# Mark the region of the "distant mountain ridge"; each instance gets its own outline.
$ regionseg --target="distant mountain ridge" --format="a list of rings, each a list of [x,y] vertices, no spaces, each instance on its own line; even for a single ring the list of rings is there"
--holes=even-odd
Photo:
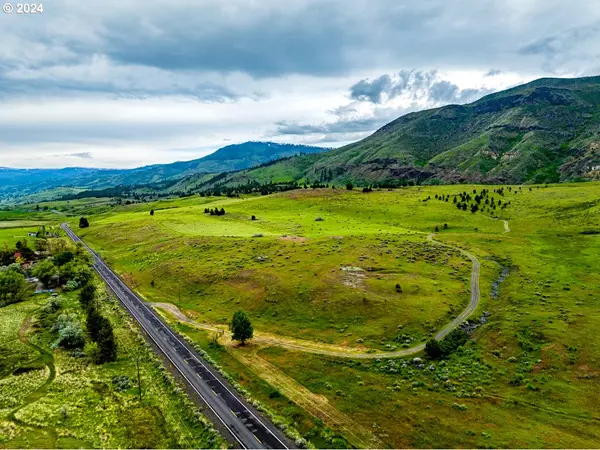
[[[451,105],[407,114],[387,124],[363,140],[322,154],[298,156],[271,166],[234,174],[221,182],[227,185],[245,184],[249,181],[265,182],[284,179],[317,181],[391,184],[405,182],[475,182],[490,183],[557,182],[571,180],[600,179],[600,76],[573,79],[545,78],[486,96],[475,102],[464,105]]]
[[[201,173],[221,173],[253,167],[269,161],[300,154],[309,154],[327,151],[327,148],[290,144],[282,144],[271,142],[259,142],[253,141],[240,144],[228,145],[202,158],[165,164],[157,164],[131,169],[68,168],[58,169],[22,169],[0,168],[0,197],[16,197],[65,186],[87,189],[101,189],[123,185],[139,185],[179,179]]]

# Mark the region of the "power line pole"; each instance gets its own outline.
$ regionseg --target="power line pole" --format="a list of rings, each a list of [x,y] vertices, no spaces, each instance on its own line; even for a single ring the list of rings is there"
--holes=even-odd
[[[139,362],[139,354],[136,358],[137,375],[138,381],[139,398],[140,404],[142,401],[142,393],[141,380]]]

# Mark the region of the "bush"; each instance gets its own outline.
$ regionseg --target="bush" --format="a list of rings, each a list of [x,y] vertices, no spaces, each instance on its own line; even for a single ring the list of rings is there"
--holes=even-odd
[[[281,393],[279,391],[275,390],[269,393],[269,398],[274,399],[279,398],[281,397]]]
[[[440,341],[431,338],[426,344],[425,351],[428,356],[435,359],[445,357],[458,350],[468,341],[468,334],[460,328],[456,328]]]
[[[58,340],[53,344],[53,348],[61,348],[70,350],[83,348],[85,344],[85,335],[81,327],[78,322],[67,320],[69,321],[63,321],[58,327]]]
[[[121,392],[126,390],[130,388],[132,384],[131,380],[128,376],[124,375],[120,375],[113,377],[112,382],[113,385],[115,390]]]
[[[78,283],[74,280],[69,280],[65,285],[63,289],[65,290],[63,291],[69,292],[77,290],[79,287]]]

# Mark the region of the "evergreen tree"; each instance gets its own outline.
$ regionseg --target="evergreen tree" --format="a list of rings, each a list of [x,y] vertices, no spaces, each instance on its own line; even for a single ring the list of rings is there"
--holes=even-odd
[[[99,338],[100,332],[102,325],[102,317],[98,311],[97,306],[95,302],[90,302],[87,308],[86,327],[92,341],[96,342]]]
[[[81,217],[79,223],[79,228],[85,228],[89,227],[89,223],[86,217]]]
[[[106,362],[112,362],[116,360],[117,356],[117,343],[114,334],[111,322],[105,317],[101,315],[100,322],[100,328],[97,341],[98,347],[98,352],[95,363],[102,364]]]
[[[154,211],[155,210],[151,209],[150,214],[152,217],[154,215]]]
[[[97,290],[95,284],[90,282],[85,284],[82,288],[80,292],[79,298],[80,302],[83,307],[87,308],[90,303],[94,300]]]
[[[427,342],[425,346],[425,353],[431,358],[436,359],[442,356],[444,352],[443,351],[441,346],[438,340],[434,338],[430,338]]]

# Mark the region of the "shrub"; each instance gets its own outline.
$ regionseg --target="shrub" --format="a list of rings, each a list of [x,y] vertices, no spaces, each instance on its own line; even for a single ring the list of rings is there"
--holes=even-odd
[[[53,348],[74,349],[82,348],[85,343],[85,335],[79,323],[72,321],[67,321],[60,325],[58,329],[58,340],[53,344]]]
[[[274,399],[279,398],[281,397],[281,393],[279,391],[275,390],[269,393],[269,398]]]
[[[121,392],[127,390],[132,385],[132,381],[131,380],[128,376],[124,375],[120,375],[113,377],[112,382],[113,385],[115,390]]]
[[[76,280],[69,280],[65,285],[63,289],[68,292],[76,290],[79,286]]]

